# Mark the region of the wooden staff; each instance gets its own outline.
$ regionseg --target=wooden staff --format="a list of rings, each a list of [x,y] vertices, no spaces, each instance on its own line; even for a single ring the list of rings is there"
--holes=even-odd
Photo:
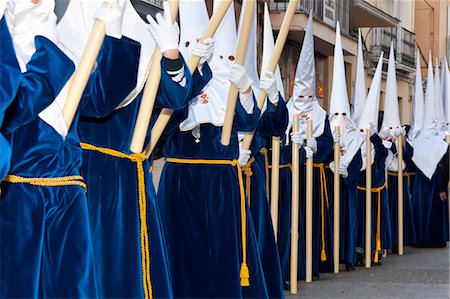
[[[334,145],[334,232],[333,230],[334,236],[334,241],[333,245],[334,245],[333,251],[334,257],[334,273],[339,273],[340,249],[340,178],[338,169],[340,164],[340,143],[338,140]],[[339,125],[335,125],[335,130],[336,134],[340,135],[340,129]]]
[[[305,282],[312,282],[312,256],[313,218],[313,157],[309,157],[311,158],[307,158],[306,165],[306,277]],[[312,118],[307,118],[307,137],[308,139],[312,138],[312,130],[313,122]]]
[[[144,89],[141,102],[138,113],[130,147],[131,152],[136,153],[141,153],[143,149],[145,140],[157,94],[161,77],[161,60],[163,56],[158,46],[156,46],[152,56],[151,66],[147,80]],[[178,12],[179,0],[168,0],[171,9],[172,21],[176,20]]]
[[[284,16],[282,24],[280,28],[271,58],[267,66],[266,70],[274,73],[283,50],[290,28],[296,9],[299,0],[289,0],[289,4]],[[255,131],[246,133],[242,143],[242,148],[248,150],[250,147]],[[266,99],[266,94],[265,90],[261,89],[260,90],[257,97],[257,103],[260,110],[263,108],[264,103]]]
[[[280,153],[280,137],[272,137],[272,159],[271,182],[271,199],[270,203],[271,207],[271,213],[273,225],[275,240],[277,240],[278,227],[278,223],[279,191],[279,175]]]
[[[175,110],[164,108],[159,115],[151,132],[151,138],[148,146],[145,151],[147,154],[147,158],[149,158],[152,152],[161,136],[171,117],[174,111]],[[211,18],[207,26],[200,39],[202,43],[205,39],[210,38],[214,35],[217,29],[222,21],[232,2],[232,0],[221,0],[220,6],[218,8],[214,13]],[[192,55],[187,62],[190,73],[193,74],[199,63],[200,57]]]
[[[243,65],[247,47],[249,35],[255,7],[256,1],[254,0],[245,0],[246,4],[244,9],[243,22],[241,29],[237,46],[237,50],[235,62],[236,64]],[[230,144],[230,140],[233,122],[237,99],[239,91],[235,84],[231,83],[227,102],[227,106],[224,119],[224,124],[222,130],[221,141],[222,145],[228,146]]]
[[[370,125],[366,131],[366,214],[365,237],[365,268],[371,268],[371,209],[372,211],[371,203],[372,175],[371,154],[371,139],[370,141],[371,134],[371,130]]]
[[[299,148],[300,150],[299,144],[292,142],[292,193],[291,216],[291,245],[290,268],[290,292],[293,294],[297,294],[297,287],[298,265],[298,258],[299,220],[299,189],[300,155]],[[299,115],[295,113],[293,121],[293,133],[297,133],[299,130]]]
[[[403,227],[404,220],[403,211],[404,207],[403,184],[403,139],[404,141],[403,135],[399,135],[398,138],[398,255],[404,255],[404,230],[403,232],[404,226]]]
[[[101,48],[106,32],[105,24],[100,19],[96,19],[80,61],[73,75],[71,84],[69,88],[66,101],[64,105],[62,113],[68,129],[69,131],[81,99],[82,95],[86,86]],[[105,2],[101,5],[107,5]]]

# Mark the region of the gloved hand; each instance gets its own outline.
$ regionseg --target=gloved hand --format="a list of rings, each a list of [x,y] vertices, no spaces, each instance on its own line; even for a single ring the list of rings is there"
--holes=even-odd
[[[305,145],[304,150],[305,148],[306,158],[310,158],[313,157],[314,152],[313,151],[310,147],[306,146]]]
[[[239,151],[239,155],[238,162],[241,166],[245,166],[248,162],[250,158],[251,154],[251,150],[245,150],[240,147]]]
[[[332,162],[330,162],[329,165],[330,170],[334,173],[334,161]]]
[[[333,131],[332,134],[333,138],[333,142],[336,143],[336,142],[340,142],[340,136],[341,138],[340,134],[337,134],[339,133]]]
[[[148,28],[149,31],[159,48],[162,53],[163,53],[169,50],[178,50],[179,44],[179,27],[177,22],[172,22],[171,10],[169,5],[167,1],[164,1],[163,4],[164,12],[164,16],[159,13],[156,16],[156,22],[151,15],[147,15],[146,17],[149,23]]]
[[[277,87],[276,80],[274,76],[273,72],[267,71],[265,71],[261,77],[260,83],[259,87],[266,92],[267,95],[271,103],[276,106],[278,103],[279,97],[279,93]]]
[[[382,127],[379,132],[378,134],[380,138],[385,140],[389,138],[390,134],[390,132],[389,128],[383,127]]]
[[[308,138],[306,144],[306,146],[310,148],[314,153],[317,151],[317,142],[315,138]]]
[[[250,88],[252,84],[252,81],[248,76],[243,66],[238,64],[232,64],[230,69],[229,78],[231,82],[237,86],[240,92],[244,92]]]
[[[397,140],[398,136],[403,135],[401,136],[406,136],[406,131],[404,127],[398,127],[400,128],[396,128],[394,132],[394,136]]]
[[[290,136],[291,134],[291,139],[293,143],[299,144],[301,147],[304,143],[303,134],[304,133],[299,131],[299,132],[294,133],[294,132],[291,133]]]
[[[17,38],[18,41],[21,35],[26,33],[20,29],[22,21],[25,20],[26,26],[36,35],[44,36],[56,45],[58,42],[58,37],[56,23],[56,16],[53,11],[54,2],[50,1],[42,1],[38,2],[26,1],[5,1],[7,8],[6,15],[10,10],[12,22],[15,23],[15,29],[12,36]],[[31,42],[34,49],[34,38]]]
[[[192,54],[200,57],[200,60],[199,65],[203,65],[206,62],[210,63],[209,62],[213,56],[214,48],[214,39],[210,38],[206,38],[203,42],[199,42],[194,45],[192,49]]]
[[[348,176],[348,172],[346,167],[341,165],[339,166],[339,170],[338,170],[340,175],[344,178],[347,178]]]
[[[121,30],[122,24],[122,20],[123,12],[125,4],[125,0],[104,0],[102,4],[98,7],[95,13],[95,18],[101,20],[105,25],[107,35],[116,38],[120,39],[122,36]]]

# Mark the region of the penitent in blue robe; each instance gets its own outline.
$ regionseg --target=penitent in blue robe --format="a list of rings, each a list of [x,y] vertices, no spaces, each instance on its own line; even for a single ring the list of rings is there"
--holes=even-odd
[[[267,100],[268,104],[268,108],[263,114],[252,142],[250,149],[255,160],[251,164],[251,182],[249,203],[255,229],[268,293],[270,298],[284,298],[281,270],[279,258],[273,227],[268,196],[268,190],[266,190],[266,184],[269,178],[265,175],[268,167],[266,144],[266,139],[275,136],[282,136],[286,130],[288,119],[288,113],[284,101],[280,95],[278,104],[276,107]],[[263,148],[263,152],[259,151]]]
[[[328,224],[333,220],[330,217],[326,188],[327,188],[325,172],[323,170],[329,155],[333,150],[333,140],[328,117],[325,119],[324,132],[320,136],[316,138],[317,144],[317,151],[314,155],[313,160],[314,164],[313,173],[313,242],[312,257],[313,261],[312,268],[313,273],[318,273],[322,271],[328,271],[333,262],[332,247],[328,248],[326,244],[332,244],[333,237],[331,229]],[[300,177],[299,234],[299,265],[298,278],[303,280],[305,271],[304,264],[306,246],[305,241],[301,236],[305,236],[306,228],[306,166],[306,153],[303,146],[300,150]],[[280,221],[279,240],[279,248],[282,261],[289,261],[290,251],[290,241],[286,242],[285,240],[290,238],[291,199],[284,196],[282,200],[280,197],[279,217]],[[284,268],[284,266],[290,267],[288,263],[282,262],[282,268],[284,280],[289,277],[289,268]],[[321,260],[322,249],[325,249],[326,261]],[[322,226],[322,211],[323,213],[324,226]],[[324,245],[322,241],[322,234],[325,239]],[[290,223],[282,223],[288,219]]]
[[[372,165],[372,189],[380,188],[380,210],[378,210],[378,193],[372,191],[372,248],[376,247],[377,217],[380,212],[380,231],[381,249],[391,249],[392,245],[391,236],[391,229],[389,207],[388,194],[386,188],[386,180],[385,161],[388,154],[388,149],[385,148],[380,138],[376,133],[370,138],[375,150],[375,154],[374,161]],[[360,173],[358,187],[359,191],[358,198],[358,247],[364,247],[365,241],[365,213],[366,191],[360,189],[366,187],[366,172],[365,170]]]
[[[238,179],[237,159],[239,155],[237,132],[248,132],[256,129],[260,116],[260,112],[255,103],[253,113],[248,115],[238,100],[229,147],[220,143],[222,128],[208,123],[198,125],[194,138],[193,131],[180,131],[177,125],[187,117],[187,109],[175,113],[163,151],[165,158],[235,161],[233,165],[203,164],[185,164],[167,161],[164,166],[158,190],[157,199],[160,205],[162,221],[164,228],[172,273],[174,296],[180,298],[268,298],[253,222],[247,206],[246,210],[246,253],[250,286],[240,286],[240,270],[243,259],[241,209],[242,198]]]
[[[149,297],[150,291],[154,298],[173,298],[169,267],[163,231],[160,222],[159,208],[155,200],[155,192],[150,171],[151,161],[147,160],[140,162],[131,160],[130,145],[143,93],[142,90],[137,98],[127,106],[114,110],[118,103],[111,103],[111,110],[99,117],[86,114],[81,119],[78,129],[82,142],[98,147],[110,149],[122,153],[122,157],[113,156],[84,147],[82,172],[89,189],[88,198],[89,213],[95,260],[99,296],[109,298],[140,298]],[[166,108],[178,109],[186,106],[190,98],[192,89],[192,78],[186,65],[184,66],[186,82],[185,88],[173,81],[165,66],[166,59],[164,57],[161,63],[161,79],[155,103],[155,108]],[[135,63],[125,63],[120,66],[124,76],[122,85],[111,84],[110,88],[126,89],[131,85],[124,85],[125,82],[134,83],[137,67]],[[145,201],[141,202],[139,195],[139,185],[138,164],[142,164]],[[145,255],[147,246],[149,254],[149,261]],[[197,78],[198,84],[206,84]],[[147,136],[147,142],[150,135],[150,127]],[[142,240],[141,237],[147,237],[148,241]],[[142,265],[150,266],[149,270]],[[133,54],[136,59],[139,55]],[[205,73],[208,68],[204,66]]]
[[[85,190],[80,186],[73,184],[62,186],[38,186],[27,183],[9,183],[3,182],[0,202],[1,218],[1,297],[6,298],[24,297],[28,298],[47,297],[97,297],[94,275],[92,248],[90,235]],[[73,126],[65,140],[50,126],[38,117],[38,113],[51,104],[74,71],[74,64],[54,44],[45,38],[38,36],[35,40],[36,51],[27,65],[27,71],[23,73],[16,99],[6,112],[3,132],[12,146],[12,160],[10,174],[28,178],[56,178],[66,176],[79,176],[81,157],[76,131]],[[93,77],[98,72],[94,70]]]
[[[19,84],[21,76],[21,71],[17,61],[11,37],[4,16],[0,21],[0,44],[2,48],[0,56],[0,129],[2,126],[5,112],[15,97]],[[0,182],[5,177],[9,170],[11,155],[11,148],[9,144],[0,132]]]
[[[340,262],[353,265],[357,264],[356,263],[357,231],[358,188],[357,188],[360,171],[362,164],[361,152],[359,150],[353,158],[347,169],[348,175],[345,179],[340,175]],[[329,195],[330,211],[330,218],[333,219],[334,203],[334,173],[328,169],[327,172],[327,179]],[[333,244],[333,240],[328,244],[328,248],[332,248]],[[332,154],[329,158],[331,163],[334,158]],[[329,226],[334,227],[333,222]]]
[[[409,169],[405,168],[403,172],[403,217],[404,245],[416,245],[416,240],[413,214],[410,188],[410,178]],[[387,186],[389,202],[389,207],[391,226],[392,246],[398,246],[398,173],[388,171],[388,179]],[[394,144],[391,149],[395,155],[396,153],[396,149]]]
[[[414,187],[412,197],[413,211],[416,233],[417,245],[421,247],[431,245],[435,245],[449,241],[449,223],[448,200],[442,201],[439,196],[439,188],[444,172],[449,170],[443,167],[443,160],[449,156],[444,157],[438,165],[434,174],[430,180],[418,169],[415,176],[413,185]]]

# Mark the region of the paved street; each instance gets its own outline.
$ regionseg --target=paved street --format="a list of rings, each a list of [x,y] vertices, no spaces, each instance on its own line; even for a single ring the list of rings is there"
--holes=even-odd
[[[307,284],[302,281],[299,285],[299,293],[295,296],[286,293],[287,298],[388,298],[449,298],[450,294],[449,289],[450,285],[449,280],[449,248],[439,249],[421,249],[406,247],[404,256],[400,256],[392,254],[382,260],[383,265],[373,267],[369,269],[358,267],[356,271],[350,273],[343,271],[339,274],[322,274],[320,280]]]

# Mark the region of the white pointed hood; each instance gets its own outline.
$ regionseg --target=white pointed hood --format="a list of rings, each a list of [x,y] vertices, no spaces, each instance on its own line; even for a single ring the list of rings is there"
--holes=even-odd
[[[296,114],[313,117],[313,136],[316,138],[323,134],[326,117],[326,112],[319,104],[316,95],[316,74],[314,52],[314,45],[312,12],[310,12],[309,18],[307,24],[304,39],[297,66],[292,97],[287,106],[289,113],[289,124],[287,129],[287,133],[291,129],[293,120],[293,115]]]
[[[259,90],[259,75],[257,69],[257,52],[256,29],[257,16],[256,13],[256,5],[254,5],[253,16],[249,36],[243,65],[245,69],[248,76],[253,82],[252,86],[254,94],[257,95]],[[240,33],[242,26],[244,14],[241,13],[239,22],[238,37]],[[243,1],[241,12],[244,11],[247,4],[250,4],[246,1]]]
[[[433,71],[431,54],[430,50],[428,69],[428,77],[425,98],[424,127],[417,137],[413,144],[414,148],[414,151],[412,160],[419,169],[427,178],[431,179],[436,170],[438,164],[447,151],[448,144],[439,136],[437,129],[437,118],[435,98],[435,85],[433,75]]]
[[[268,3],[264,3],[264,21],[263,44],[263,54],[261,68],[261,74],[266,70],[275,47],[275,43],[274,39],[272,26],[271,24],[269,10],[267,4]],[[281,76],[279,65],[277,65],[274,75],[276,79],[277,83],[277,87],[284,100],[285,96],[284,88]],[[264,106],[266,107],[267,101]]]
[[[58,24],[58,32],[62,46],[63,44],[63,50],[72,60],[76,64],[78,64],[87,42],[87,40],[95,22],[95,13],[98,7],[102,4],[102,0],[78,1],[71,0],[63,16]],[[148,75],[149,66],[153,52],[155,47],[155,43],[147,28],[147,24],[139,15],[129,0],[126,0],[122,20],[122,35],[140,43],[141,47],[140,52],[139,63],[136,86],[117,108],[123,107],[132,102],[143,88]]]
[[[335,130],[336,125],[340,125],[341,145],[341,164],[347,167],[351,162],[355,154],[359,151],[362,141],[354,123],[350,116],[350,110],[347,89],[346,81],[344,60],[339,23],[339,20],[336,25],[336,39],[334,53],[333,80],[330,103],[329,117],[332,131]]]
[[[441,82],[442,94],[444,105],[445,117],[447,125],[446,129],[447,133],[450,133],[450,73],[447,59],[444,55],[444,58],[442,64],[442,76],[443,80]]]
[[[414,141],[418,134],[423,128],[424,112],[424,99],[422,79],[421,73],[420,58],[419,51],[417,48],[416,59],[416,70],[414,88],[414,97],[413,108],[412,121],[410,130],[408,134],[408,138],[410,141]]]
[[[236,31],[234,6],[232,2],[214,37],[215,45],[214,55],[209,63],[213,76],[201,93],[190,101],[188,107],[188,117],[179,125],[180,131],[186,131],[194,129],[198,124],[210,123],[216,126],[221,126],[223,125],[230,84],[229,77],[229,66],[234,61],[236,45]],[[208,20],[206,5],[204,0],[180,0],[180,21],[181,37],[190,38],[180,45],[185,47],[186,41],[193,45],[201,35],[207,24]],[[214,1],[215,8],[220,4],[220,0]]]
[[[362,44],[362,36],[361,29],[358,29],[358,51],[357,56],[356,75],[354,91],[352,103],[353,105],[353,109],[352,118],[355,123],[358,124],[364,109],[364,107],[366,100],[366,87],[364,66]]]
[[[440,136],[444,139],[445,138],[446,124],[444,109],[444,105],[442,97],[441,83],[441,79],[438,59],[436,57],[435,72],[435,76],[434,80],[435,86],[435,102],[437,118],[437,127],[439,135]]]
[[[387,78],[386,85],[386,94],[384,106],[384,114],[382,126],[386,128],[391,130],[391,134],[393,135],[395,129],[399,128],[401,126],[398,103],[397,86],[395,64],[393,42],[391,42],[389,57]]]

